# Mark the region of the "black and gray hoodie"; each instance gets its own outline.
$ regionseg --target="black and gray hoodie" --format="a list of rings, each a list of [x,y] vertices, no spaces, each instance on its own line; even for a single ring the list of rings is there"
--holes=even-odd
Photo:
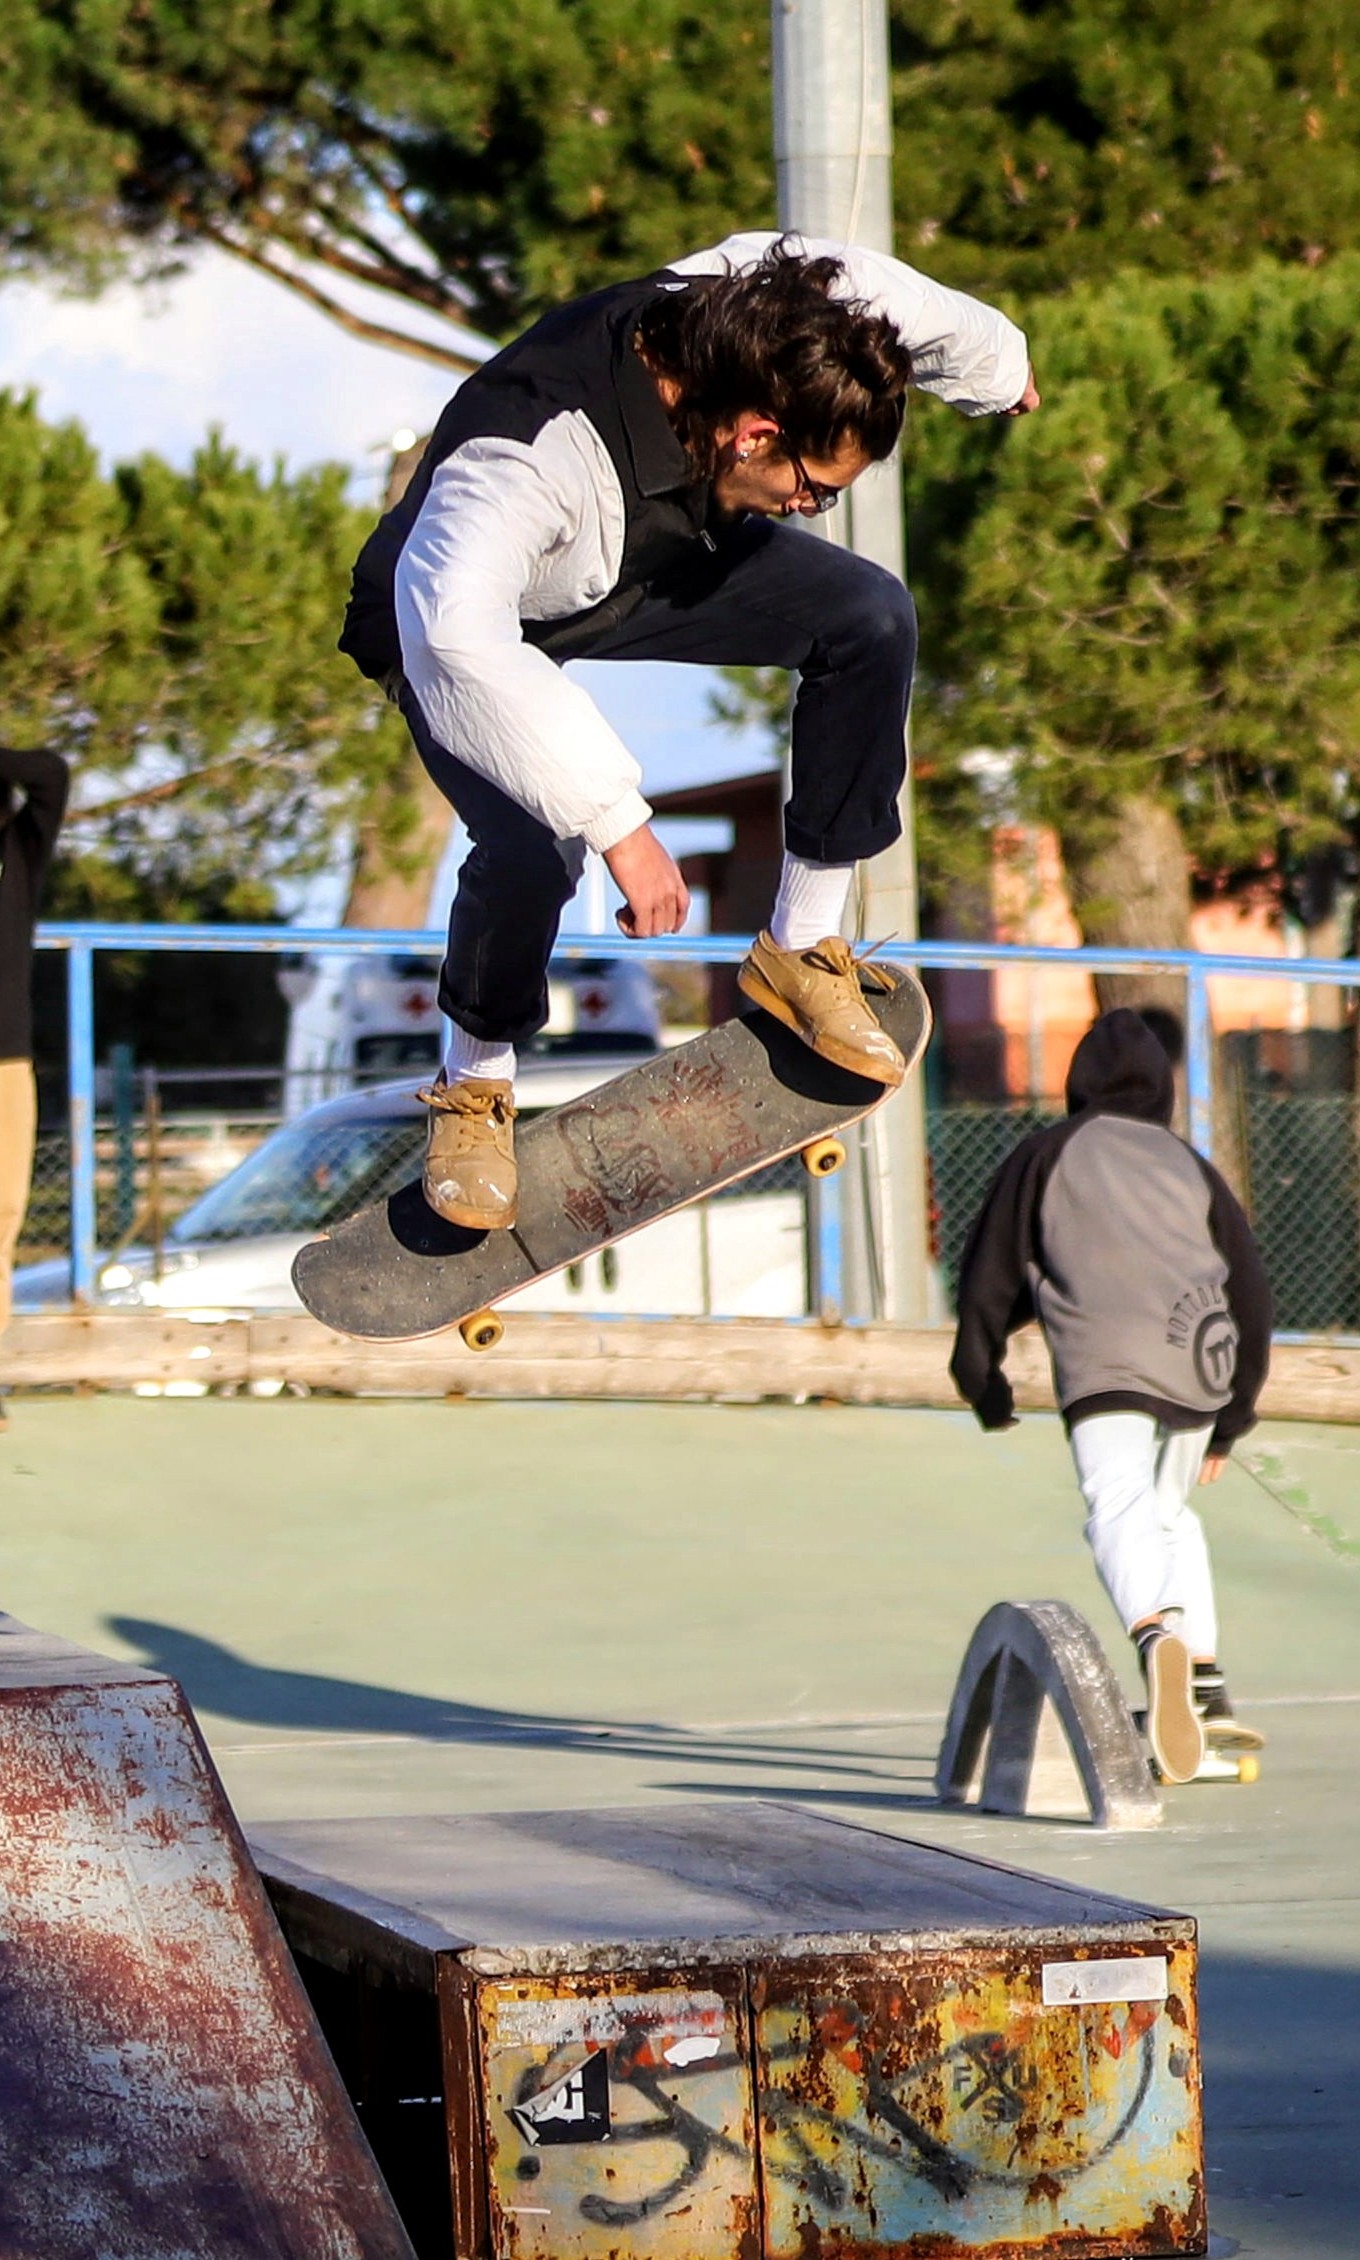
[[[1012,1416],[1012,1391],[1002,1369],[1008,1337],[1036,1317],[1048,1342],[1059,1405],[1068,1426],[1097,1413],[1138,1410],[1182,1431],[1214,1422],[1210,1450],[1222,1454],[1251,1427],[1268,1364],[1272,1311],[1268,1283],[1246,1216],[1217,1171],[1169,1129],[1175,1099],[1172,1067],[1163,1046],[1137,1013],[1121,1008],[1101,1016],[1076,1049],[1067,1083],[1068,1119],[1027,1137],[999,1170],[964,1250],[951,1374],[986,1429],[1004,1426]]]

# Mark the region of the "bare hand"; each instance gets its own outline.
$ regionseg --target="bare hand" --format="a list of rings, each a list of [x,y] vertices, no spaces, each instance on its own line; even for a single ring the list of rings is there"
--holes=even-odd
[[[627,905],[616,914],[616,922],[624,935],[637,940],[680,932],[684,925],[690,908],[690,893],[676,864],[649,825],[642,826],[604,853],[604,860]]]
[[[1198,1479],[1200,1485],[1212,1484],[1220,1479],[1228,1462],[1228,1455],[1217,1456],[1205,1456]]]
[[[1035,381],[1032,363],[1028,368],[1025,388],[1019,400],[1009,409],[1003,412],[1008,415],[1016,416],[1032,412],[1040,406],[1041,400]]]

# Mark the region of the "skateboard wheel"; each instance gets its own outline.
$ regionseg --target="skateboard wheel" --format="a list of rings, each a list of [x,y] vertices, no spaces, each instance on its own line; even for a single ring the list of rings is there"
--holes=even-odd
[[[846,1158],[846,1150],[839,1138],[827,1137],[816,1141],[802,1149],[801,1159],[805,1168],[813,1177],[826,1177],[842,1167]]]
[[[1244,1753],[1238,1760],[1237,1771],[1239,1783],[1247,1785],[1254,1784],[1260,1778],[1260,1762],[1255,1753]]]
[[[475,1351],[485,1351],[493,1348],[503,1339],[504,1323],[493,1311],[484,1310],[462,1321],[459,1330],[462,1340],[469,1349]]]

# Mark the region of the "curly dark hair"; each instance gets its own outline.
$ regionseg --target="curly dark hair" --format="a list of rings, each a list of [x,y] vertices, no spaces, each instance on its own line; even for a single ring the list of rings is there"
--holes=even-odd
[[[875,461],[888,457],[900,434],[911,373],[910,354],[891,322],[852,296],[832,294],[846,282],[846,269],[834,256],[809,257],[780,240],[749,270],[696,280],[683,290],[663,290],[642,309],[636,336],[650,365],[682,388],[671,419],[700,477],[713,472],[716,456],[714,427],[745,411],[767,413],[778,422],[790,450],[829,460],[851,439]]]

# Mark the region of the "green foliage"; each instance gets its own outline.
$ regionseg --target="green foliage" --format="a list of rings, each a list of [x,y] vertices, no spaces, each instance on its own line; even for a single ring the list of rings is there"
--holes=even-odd
[[[1280,858],[1289,863],[1360,825],[1360,351],[1352,327],[1360,260],[1351,255],[1314,274],[1268,266],[1208,284],[1135,278],[1041,308],[1033,329],[1048,396],[1042,413],[1014,424],[969,425],[928,410],[917,420],[908,491],[915,582],[923,594],[926,674],[915,711],[922,755],[947,767],[971,746],[1015,747],[1022,803],[1078,843],[1136,796],[1153,795],[1174,809],[1201,867],[1220,872]]]
[[[1355,17],[1347,0],[1017,0],[892,0],[899,249],[964,287],[1032,296],[1132,267],[1205,273],[1243,265],[1266,253],[1309,264],[1360,241],[1360,90],[1355,69]]]
[[[161,266],[194,241],[217,240],[279,265],[297,254],[504,333],[531,311],[619,273],[644,272],[686,243],[696,245],[772,213],[767,32],[759,0],[712,12],[680,0],[530,0],[363,0],[345,7],[318,0],[11,0],[0,51],[20,99],[0,123],[0,236],[13,266],[98,281],[130,258]]]
[[[767,0],[646,0],[347,0],[7,0],[0,49],[9,98],[0,121],[0,253],[14,271],[59,272],[87,286],[121,267],[164,268],[197,242],[214,239],[280,273],[298,255],[505,336],[547,305],[774,215]],[[1312,262],[1360,241],[1360,117],[1350,69],[1355,26],[1343,0],[909,0],[891,0],[900,252],[966,287],[1027,297],[1130,266],[1208,272],[1270,254]]]
[[[173,861],[147,859],[127,851],[116,858],[92,848],[59,846],[44,889],[43,916],[51,919],[174,924],[193,923],[237,924],[274,921],[281,915],[276,891],[269,881],[178,853]]]
[[[382,792],[404,755],[404,735],[334,648],[337,602],[365,521],[346,501],[340,468],[264,475],[212,435],[184,473],[149,455],[106,478],[78,427],[44,425],[31,399],[0,393],[0,738],[53,743],[78,771],[67,835],[74,853],[96,852],[103,906],[138,888],[154,879],[161,916],[179,891],[191,906],[227,872],[256,885],[324,862],[338,833]]]

